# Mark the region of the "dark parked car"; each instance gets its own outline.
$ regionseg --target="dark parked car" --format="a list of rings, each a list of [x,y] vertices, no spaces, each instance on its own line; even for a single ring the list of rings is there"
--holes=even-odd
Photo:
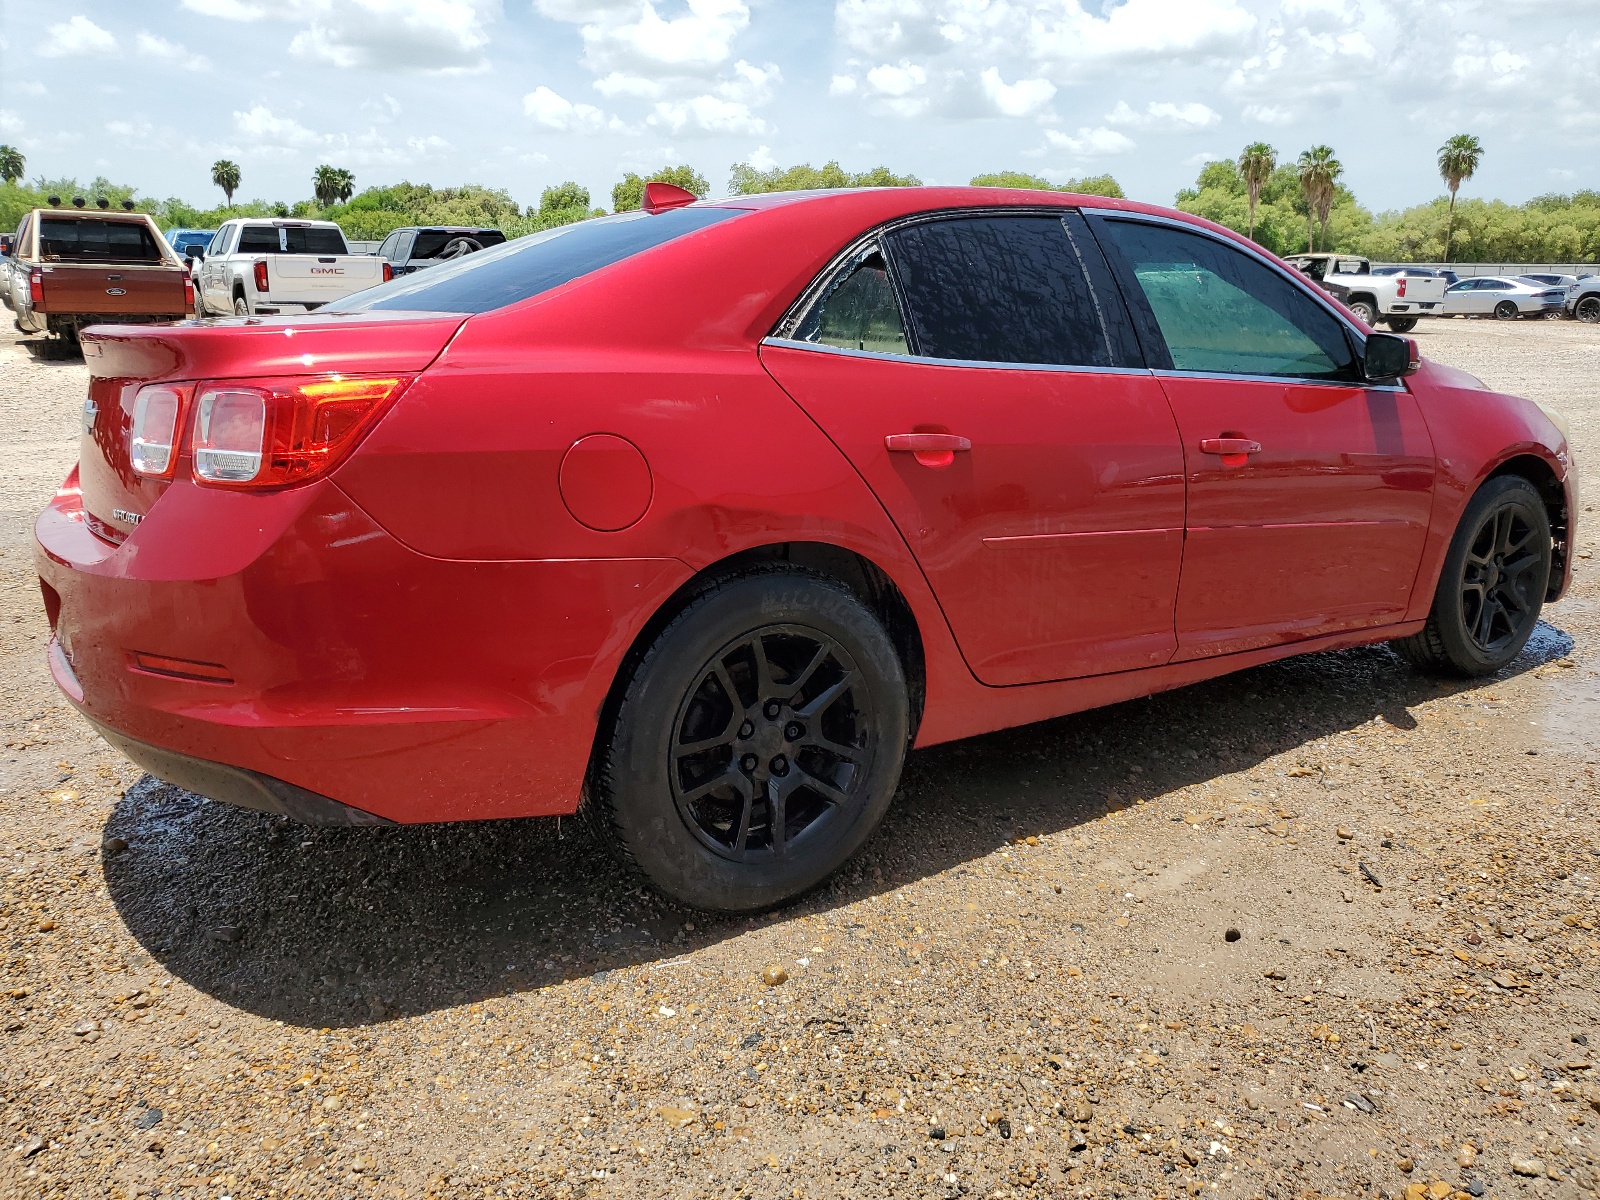
[[[408,227],[393,230],[378,249],[378,256],[390,264],[396,277],[506,242],[506,236],[500,229],[456,226]]]
[[[180,259],[186,258],[187,249],[191,246],[198,246],[203,249],[210,243],[216,232],[214,229],[200,229],[174,228],[166,231],[164,235],[166,240]]]

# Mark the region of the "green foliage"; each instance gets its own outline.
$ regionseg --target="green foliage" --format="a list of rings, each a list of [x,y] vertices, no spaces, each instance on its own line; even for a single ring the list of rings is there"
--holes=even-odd
[[[230,160],[222,159],[215,162],[212,167],[211,177],[213,184],[224,192],[226,205],[231,206],[234,194],[240,185],[241,171],[237,164]]]
[[[709,191],[709,183],[705,177],[686,164],[677,166],[663,168],[645,178],[629,171],[612,189],[613,211],[618,213],[637,210],[641,206],[645,184],[649,182],[665,182],[684,189],[701,198]]]
[[[316,200],[326,208],[336,203],[350,200],[354,190],[354,181],[352,173],[345,169],[325,164],[317,166],[313,176],[313,190]]]
[[[9,145],[0,145],[0,180],[7,184],[16,184],[22,179],[25,172],[26,159],[22,152]]]
[[[520,216],[518,205],[506,191],[475,185],[441,189],[404,182],[393,185],[368,188],[345,202],[324,207],[305,202],[296,205],[294,215],[336,221],[351,241],[380,241],[395,228],[414,225],[463,225],[509,229]]]
[[[1113,176],[1109,174],[1072,179],[1061,185],[1052,184],[1042,177],[1018,171],[1003,171],[977,175],[970,180],[971,186],[1053,191],[1125,199],[1125,193]]]
[[[1281,255],[1306,251],[1308,208],[1297,165],[1278,166],[1262,183],[1255,219],[1254,240],[1269,251]],[[1181,210],[1199,215],[1249,236],[1250,224],[1248,186],[1235,161],[1213,161],[1202,166],[1195,187],[1179,192],[1174,205]],[[1360,206],[1346,186],[1334,181],[1328,201],[1326,233],[1318,239],[1320,248],[1355,252],[1359,240],[1371,227],[1372,215]]]
[[[820,169],[806,163],[787,168],[776,167],[760,171],[747,163],[734,163],[731,169],[730,191],[737,195],[804,190],[836,189],[870,187],[912,187],[921,185],[921,180],[913,175],[896,175],[883,165],[855,174],[844,171],[837,161],[830,160]]]

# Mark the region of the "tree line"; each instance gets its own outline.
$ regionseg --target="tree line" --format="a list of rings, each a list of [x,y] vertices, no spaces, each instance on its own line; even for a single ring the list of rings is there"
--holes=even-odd
[[[1544,195],[1519,205],[1476,199],[1458,200],[1458,192],[1477,172],[1485,151],[1476,138],[1463,133],[1440,146],[1437,163],[1447,194],[1412,208],[1375,214],[1360,204],[1344,182],[1344,168],[1331,146],[1313,146],[1287,162],[1266,142],[1251,143],[1236,159],[1205,163],[1193,187],[1178,192],[1175,206],[1237,230],[1279,255],[1315,249],[1366,255],[1384,261],[1465,261],[1586,262],[1600,260],[1600,191]],[[705,175],[683,163],[645,175],[629,172],[611,188],[609,209],[596,205],[587,188],[570,180],[544,188],[537,202],[521,206],[508,191],[474,184],[442,188],[406,182],[357,190],[353,172],[323,163],[311,175],[311,197],[292,203],[235,199],[244,178],[238,164],[226,159],[212,164],[212,182],[223,194],[224,204],[206,209],[178,199],[137,198],[135,189],[99,177],[82,186],[74,179],[38,179],[24,185],[25,159],[14,147],[0,145],[0,229],[12,229],[26,210],[44,204],[47,195],[105,197],[115,206],[127,198],[165,227],[210,228],[234,216],[287,216],[335,220],[352,240],[379,241],[394,228],[410,225],[471,225],[500,227],[513,237],[595,216],[638,209],[646,182],[662,180],[704,197],[712,191]],[[758,167],[744,161],[731,165],[728,189],[734,195],[805,189],[922,185],[919,178],[880,166],[854,173],[829,160],[826,164]],[[1059,186],[1030,173],[1003,171],[973,176],[972,185],[1040,189],[1123,197],[1123,189],[1109,173],[1073,179]]]

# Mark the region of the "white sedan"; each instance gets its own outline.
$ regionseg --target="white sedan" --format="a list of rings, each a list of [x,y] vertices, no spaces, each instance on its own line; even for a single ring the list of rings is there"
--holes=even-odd
[[[1447,289],[1444,301],[1444,315],[1491,315],[1503,319],[1513,319],[1519,316],[1539,316],[1562,313],[1567,293],[1564,287],[1553,287],[1516,278],[1492,277],[1474,277],[1461,280]]]

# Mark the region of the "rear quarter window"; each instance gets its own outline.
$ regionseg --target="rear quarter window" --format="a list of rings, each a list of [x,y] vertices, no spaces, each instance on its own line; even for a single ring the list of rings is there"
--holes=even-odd
[[[388,311],[427,311],[475,314],[506,307],[663,244],[744,214],[740,209],[684,207],[653,215],[640,211],[593,219],[522,237],[355,294],[324,309],[329,312]]]

